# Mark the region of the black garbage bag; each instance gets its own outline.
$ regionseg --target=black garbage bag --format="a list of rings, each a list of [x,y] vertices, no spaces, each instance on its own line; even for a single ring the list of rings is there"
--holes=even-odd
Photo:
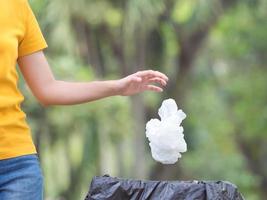
[[[102,177],[94,177],[91,183],[90,189],[85,199],[86,200],[245,200],[242,196],[238,191],[237,187],[229,182],[219,181],[152,181],[132,180],[128,179],[114,178],[106,175]]]

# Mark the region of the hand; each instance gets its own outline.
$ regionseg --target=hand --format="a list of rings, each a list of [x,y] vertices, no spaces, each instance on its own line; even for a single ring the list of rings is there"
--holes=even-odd
[[[146,71],[141,71],[137,72],[119,80],[117,80],[117,87],[119,95],[128,96],[132,95],[148,90],[158,92],[162,92],[163,90],[162,88],[158,86],[152,85],[154,83],[158,83],[162,86],[164,86],[167,84],[168,78],[166,75],[160,72],[151,70],[144,70]]]

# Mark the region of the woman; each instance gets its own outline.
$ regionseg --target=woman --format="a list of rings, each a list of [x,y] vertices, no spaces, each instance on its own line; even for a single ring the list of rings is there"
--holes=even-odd
[[[150,84],[156,82],[164,86],[168,79],[165,75],[159,72],[150,70],[146,71],[140,71],[118,80],[85,82],[76,82],[78,83],[60,81],[56,80],[52,73],[42,50],[48,47],[39,28],[38,24],[32,12],[27,0],[0,0],[0,200],[39,200],[43,198],[43,181],[36,150],[31,138],[30,128],[25,120],[26,116],[20,108],[20,104],[23,100],[23,96],[18,89],[17,84],[18,77],[15,65],[18,63],[21,71],[29,87],[38,100],[44,105],[68,105],[84,103],[111,96],[117,95],[121,95],[125,96],[132,95],[148,90],[157,92],[161,92],[162,88]]]

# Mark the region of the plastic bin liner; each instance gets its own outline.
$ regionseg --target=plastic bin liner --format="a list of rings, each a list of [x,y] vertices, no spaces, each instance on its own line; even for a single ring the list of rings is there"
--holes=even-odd
[[[229,182],[221,181],[148,181],[114,178],[106,175],[101,177],[94,177],[91,183],[90,189],[85,199],[86,200],[245,200],[242,196],[238,191],[237,187]]]

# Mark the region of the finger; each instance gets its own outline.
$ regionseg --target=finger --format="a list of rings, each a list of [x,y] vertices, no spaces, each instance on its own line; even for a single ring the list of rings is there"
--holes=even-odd
[[[158,76],[162,78],[166,81],[168,81],[168,79],[167,75],[166,75],[163,73],[158,71],[154,71],[158,74]]]
[[[149,78],[157,76],[157,73],[155,71],[151,70],[143,70],[145,71],[140,71],[136,73],[138,76],[142,77]]]
[[[164,86],[168,85],[167,84],[167,83],[164,79],[157,77],[153,78],[151,78],[146,81],[149,83],[158,83]]]
[[[157,86],[151,85],[145,85],[144,88],[144,90],[154,91],[157,92],[162,92],[163,90],[163,89]]]
[[[164,74],[158,71],[148,70],[143,70],[145,71],[140,71],[135,74],[141,77],[151,78],[152,77],[159,77],[165,80],[166,81],[168,81],[168,77]]]

